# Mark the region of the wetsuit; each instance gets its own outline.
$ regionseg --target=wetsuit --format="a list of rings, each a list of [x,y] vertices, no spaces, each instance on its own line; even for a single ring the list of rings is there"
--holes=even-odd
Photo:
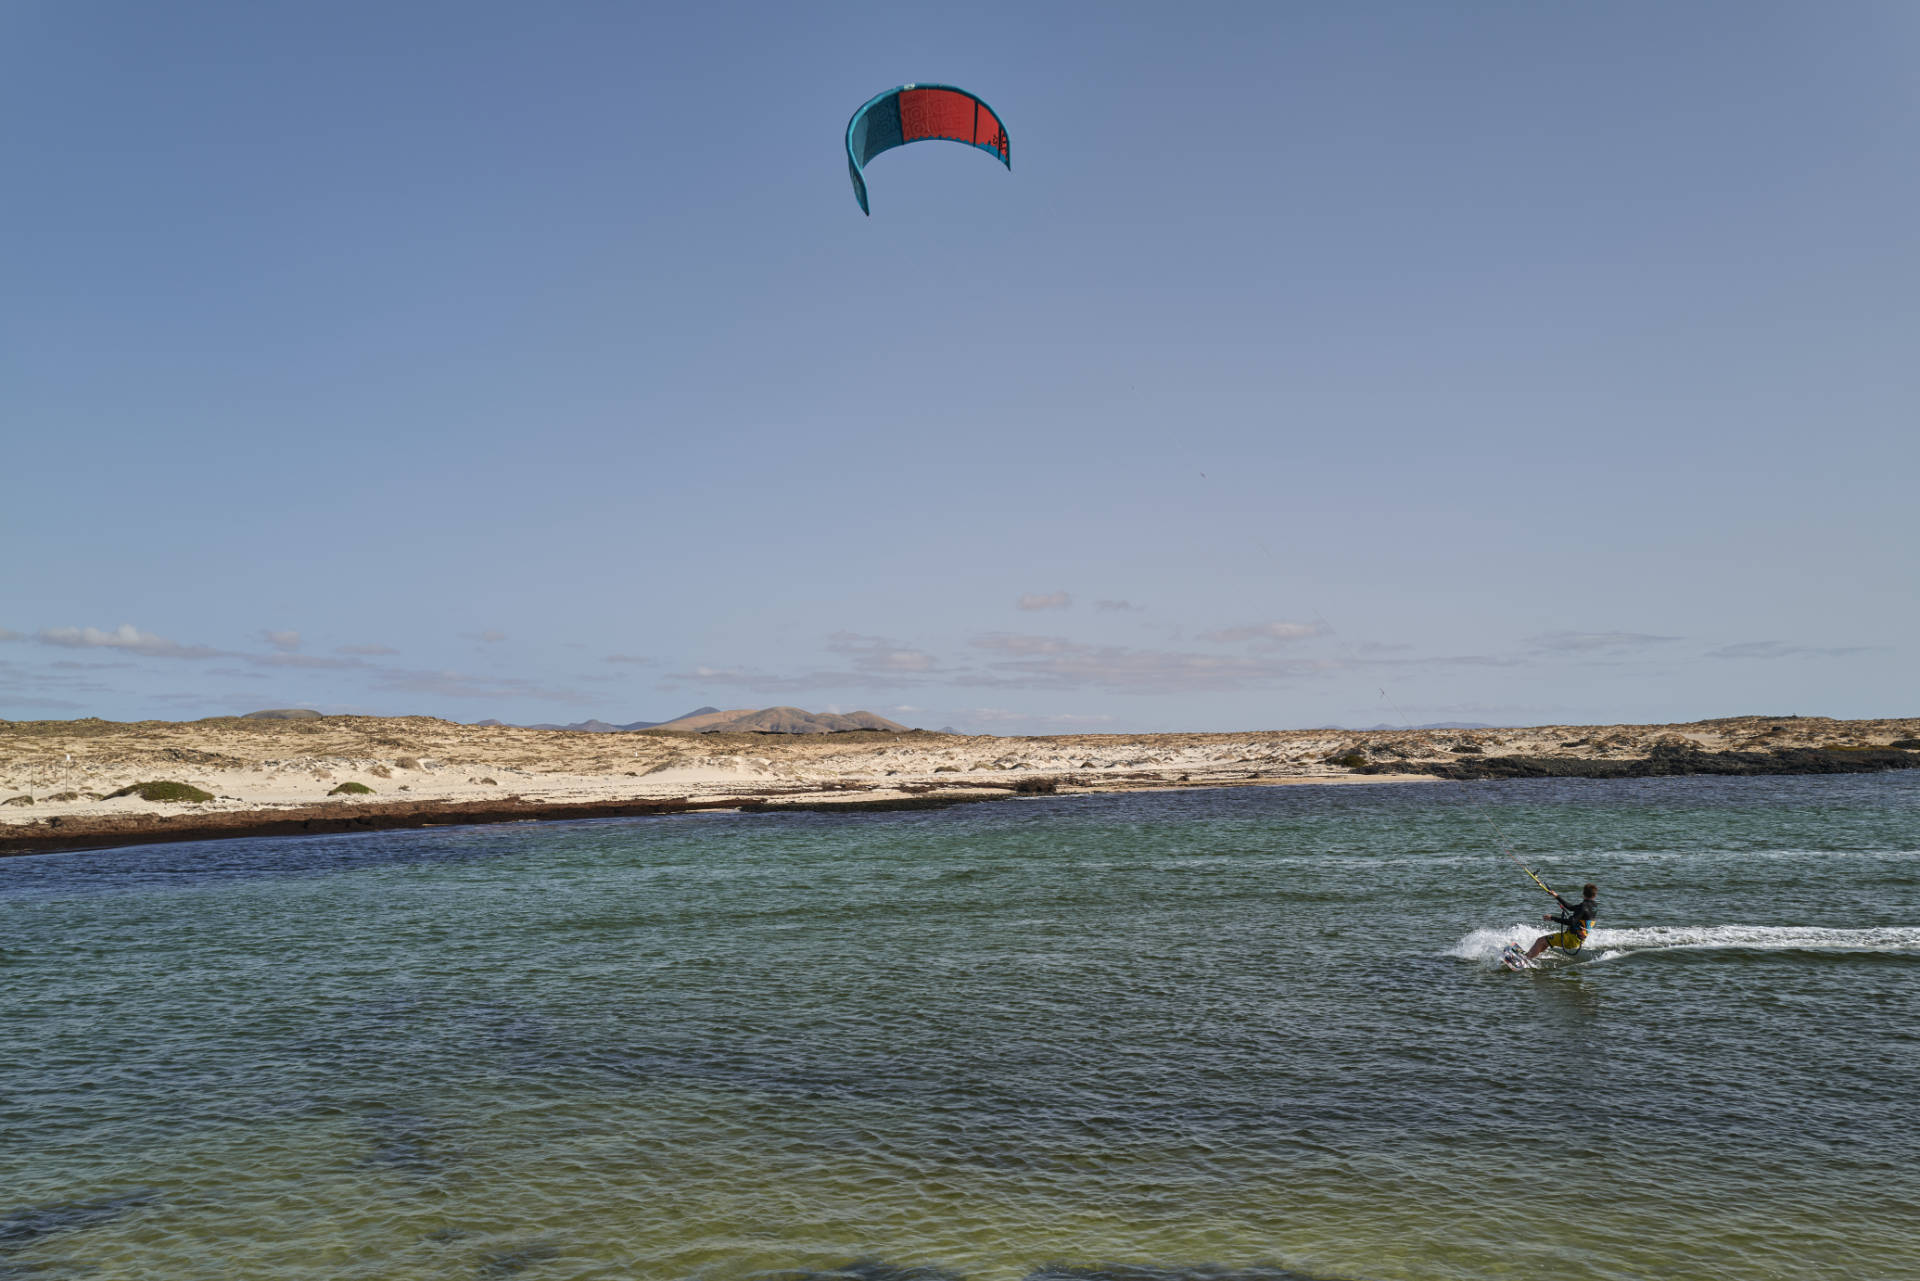
[[[1548,945],[1568,951],[1576,951],[1584,944],[1592,922],[1597,914],[1597,903],[1592,899],[1583,899],[1570,903],[1565,897],[1555,894],[1556,900],[1565,911],[1554,919],[1562,928],[1560,932],[1549,936]]]

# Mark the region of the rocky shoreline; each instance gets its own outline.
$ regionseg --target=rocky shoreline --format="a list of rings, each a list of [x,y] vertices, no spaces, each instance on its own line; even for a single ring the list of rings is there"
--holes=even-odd
[[[1920,751],[1900,749],[1832,749],[1804,748],[1761,751],[1713,751],[1658,745],[1644,757],[1632,759],[1526,756],[1517,755],[1435,763],[1391,762],[1369,763],[1356,771],[1365,774],[1415,774],[1457,781],[1473,781],[1542,778],[1620,779],[1709,775],[1744,776],[1867,773],[1920,768]]]

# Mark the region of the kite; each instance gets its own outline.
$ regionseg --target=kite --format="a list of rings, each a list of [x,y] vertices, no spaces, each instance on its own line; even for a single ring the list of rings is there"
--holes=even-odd
[[[856,198],[864,213],[871,215],[863,167],[879,154],[894,147],[925,140],[942,139],[960,142],[993,154],[1010,170],[1010,138],[996,113],[977,96],[956,87],[943,85],[907,84],[877,95],[858,109],[848,123],[846,139],[849,170]]]

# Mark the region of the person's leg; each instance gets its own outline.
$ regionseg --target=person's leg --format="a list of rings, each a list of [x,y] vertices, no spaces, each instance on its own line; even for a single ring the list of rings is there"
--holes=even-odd
[[[1552,935],[1544,935],[1537,939],[1526,954],[1528,959],[1536,959],[1550,944]]]

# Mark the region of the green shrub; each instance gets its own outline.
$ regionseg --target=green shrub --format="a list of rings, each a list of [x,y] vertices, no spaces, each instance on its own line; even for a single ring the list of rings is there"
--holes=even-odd
[[[1920,739],[1912,738],[1900,738],[1890,742],[1889,747],[1896,749],[1911,750],[1920,750]]]
[[[373,795],[373,789],[365,784],[353,781],[348,781],[340,784],[331,790],[327,795]]]
[[[112,799],[129,795],[136,795],[142,799],[151,802],[201,803],[215,799],[213,795],[189,784],[176,781],[158,780],[136,783],[108,794],[104,799]]]
[[[1369,759],[1364,753],[1356,750],[1347,753],[1335,759],[1332,763],[1351,769],[1356,769],[1369,765]]]

